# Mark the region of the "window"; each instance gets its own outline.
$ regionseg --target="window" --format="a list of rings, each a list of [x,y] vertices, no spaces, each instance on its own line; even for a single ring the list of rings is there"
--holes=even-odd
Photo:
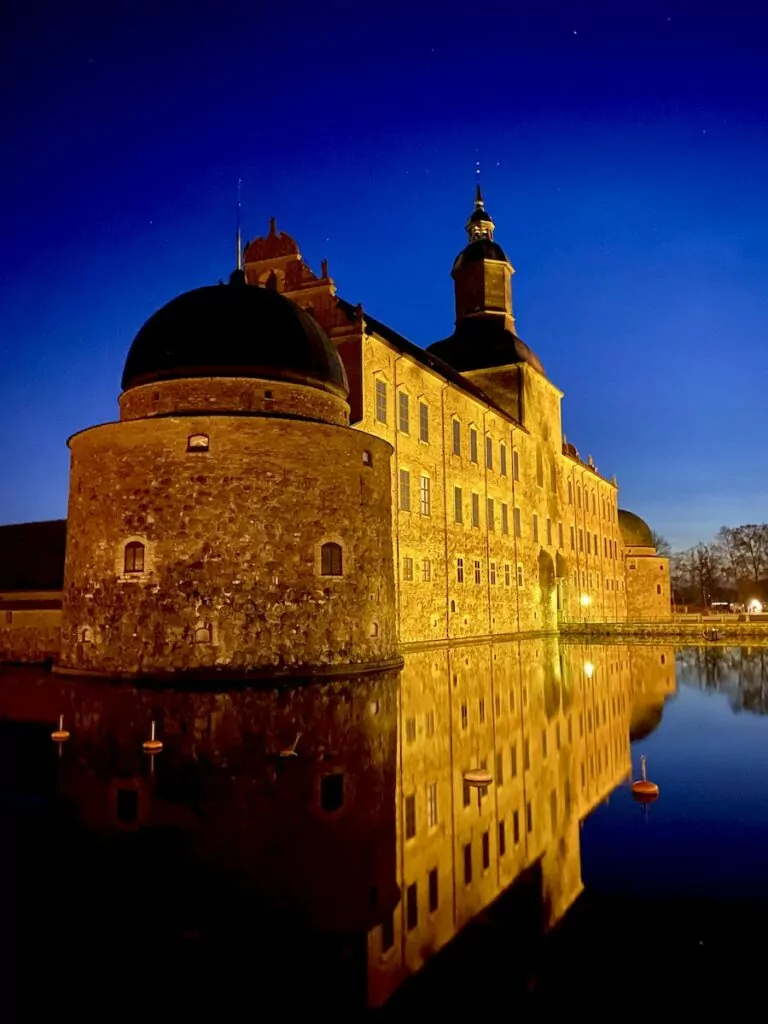
[[[527,831],[530,833],[533,829],[533,819],[532,806],[531,801],[528,801],[526,805],[526,815]]]
[[[131,541],[125,545],[124,554],[124,573],[140,573],[144,571],[145,567],[145,546],[141,542],[135,541]]]
[[[498,841],[499,855],[500,857],[504,856],[506,848],[505,823],[501,821],[498,826]]]
[[[193,434],[188,437],[187,451],[192,452],[209,452],[209,439],[208,435],[202,434]]]
[[[489,571],[489,579],[491,585],[495,585],[497,581],[496,561],[491,561]],[[659,590],[660,593],[660,587]]]
[[[500,468],[500,475],[505,476],[507,475],[507,448],[505,442],[500,442],[499,446]]]
[[[546,528],[547,546],[552,546],[552,523],[550,518],[547,518],[546,523]]]
[[[607,557],[608,553],[608,543],[607,538],[604,537],[603,540],[604,540],[603,547],[603,553],[604,557]]]
[[[493,441],[490,436],[486,436],[485,441],[485,450],[486,466],[489,470],[493,470]]]
[[[427,476],[423,474],[420,478],[420,513],[425,516],[431,515],[431,479]]]
[[[504,568],[504,586],[511,586],[511,567],[509,563],[505,563]]]
[[[422,582],[431,582],[431,561],[426,558],[422,560]]]
[[[470,461],[474,463],[478,462],[477,432],[472,426],[469,431],[470,455]]]
[[[517,754],[517,746],[515,742],[511,746],[511,778],[516,778],[518,773]]]
[[[452,450],[454,455],[461,455],[461,422],[457,419],[452,419]]]
[[[546,729],[543,729],[542,732],[541,742],[542,748],[542,755],[545,760],[548,755],[548,737]]]
[[[462,488],[455,485],[454,490],[454,523],[463,524],[463,511]]]
[[[398,420],[399,430],[404,433],[409,433],[410,423],[410,417],[409,396],[405,391],[400,391],[398,395]]]
[[[485,702],[484,698],[480,698],[479,703],[479,721],[481,725],[485,722]]]
[[[530,747],[529,740],[524,740],[523,761],[523,765],[524,771],[528,771],[530,768]]]
[[[573,504],[573,489],[572,482],[568,479],[567,490],[567,499],[569,504]]]
[[[415,717],[407,717],[405,723],[406,743],[410,744],[414,742],[416,738],[416,721]]]
[[[556,465],[553,460],[550,464],[550,480],[551,490],[556,493],[557,490],[557,474]]]
[[[460,709],[461,719],[461,726],[462,730],[466,730],[468,725],[468,711],[466,703],[462,704]]]
[[[558,526],[558,546],[561,551],[564,547],[564,532],[563,523],[559,521]]]
[[[496,757],[496,779],[495,779],[497,787],[503,786],[504,773],[503,768],[503,752],[497,752]]]
[[[344,777],[343,773],[339,772],[323,776],[320,783],[320,798],[321,808],[328,813],[334,813],[342,808],[344,800]]]
[[[558,808],[557,805],[557,792],[553,789],[550,795],[550,804],[551,826],[554,831],[557,827]]]
[[[516,571],[516,580],[518,589],[523,587],[523,565],[518,563]]]
[[[373,463],[371,451],[365,450],[362,453],[362,463],[366,466],[371,467]]]
[[[628,564],[628,569],[631,570],[636,570],[636,562],[631,560]]]
[[[513,812],[513,839],[515,846],[519,843],[520,838],[519,815],[518,809]]]
[[[521,537],[522,534],[521,529],[521,510],[516,506],[513,510],[514,534],[517,537]]]
[[[473,527],[479,527],[480,523],[479,506],[479,495],[475,493],[472,493],[471,500],[471,508],[472,514],[471,523]]]
[[[412,931],[417,927],[418,921],[417,884],[413,883],[407,887],[406,906],[406,926],[408,931]]]
[[[591,534],[587,530],[586,536],[587,550],[587,555],[591,554]]]
[[[438,821],[438,806],[437,783],[432,783],[427,786],[427,815],[428,827],[432,828],[436,826]]]
[[[594,489],[593,489],[591,494],[592,500],[592,513],[595,514],[597,513],[597,509],[596,496]]]
[[[520,478],[519,471],[519,453],[517,449],[513,450],[512,460],[513,480],[518,482]]]
[[[435,717],[434,710],[430,709],[425,716],[425,732],[427,737],[433,737],[435,730]]]
[[[430,913],[434,913],[438,908],[438,872],[437,868],[432,868],[429,872],[428,879],[429,901],[429,909]]]
[[[482,864],[483,870],[487,870],[490,866],[490,841],[489,832],[485,831],[482,836]]]
[[[386,424],[387,422],[387,385],[385,381],[377,379],[375,386],[375,417],[377,421]]]
[[[599,554],[599,541],[598,536],[595,532],[593,535],[593,542],[594,540],[593,548],[594,554],[597,555]]]
[[[534,542],[538,542],[539,538],[539,523],[538,514],[534,513],[533,516],[533,538]]]
[[[400,509],[404,511],[411,511],[410,479],[410,471],[402,469],[399,472]]]
[[[464,878],[465,884],[470,884],[472,880],[472,859],[471,842],[464,845],[463,855],[464,857]]]
[[[469,806],[471,802],[471,790],[469,785],[465,780],[463,783],[463,807],[465,808]]]
[[[481,584],[481,562],[478,560],[474,560],[474,580],[475,584]]]
[[[328,576],[341,576],[343,568],[342,549],[338,543],[332,542],[327,542],[321,546],[321,575]]]
[[[416,814],[415,795],[412,794],[405,797],[405,838],[409,839],[414,837],[416,833]]]
[[[392,914],[389,914],[381,924],[381,945],[382,953],[386,952],[394,946],[394,919]]]
[[[429,442],[429,409],[427,403],[419,402],[419,438],[421,442]]]
[[[577,485],[577,508],[581,509],[582,505],[582,496],[581,485]]]
[[[656,590],[657,588],[657,594],[660,595],[662,594],[662,588],[661,584],[657,584]]]
[[[583,529],[579,527],[579,551],[583,552],[584,548],[584,544]]]
[[[210,643],[212,639],[212,626],[208,623],[201,623],[195,628],[194,639],[195,643]]]
[[[457,558],[457,583],[464,583],[464,562],[463,558]]]
[[[508,505],[505,503],[501,503],[501,530],[504,535],[509,534],[508,509]]]
[[[570,529],[570,542],[571,550],[575,550],[575,528],[573,524],[571,524]]]
[[[487,522],[489,531],[495,531],[495,521],[494,498],[487,498]]]
[[[405,556],[403,559],[403,577],[404,581],[413,581],[413,558],[409,556]]]
[[[544,483],[543,457],[541,449],[537,447],[536,456],[536,482],[539,487],[543,487]]]

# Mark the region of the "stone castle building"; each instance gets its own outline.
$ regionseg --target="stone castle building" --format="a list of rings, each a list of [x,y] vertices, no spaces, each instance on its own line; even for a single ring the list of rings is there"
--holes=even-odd
[[[654,619],[670,616],[669,563],[656,555],[650,530],[638,517],[619,511],[616,479],[605,477],[564,438],[561,417],[562,392],[551,382],[536,354],[517,336],[512,301],[512,265],[494,236],[495,227],[479,190],[466,227],[469,240],[452,265],[457,326],[451,336],[422,349],[338,294],[325,262],[318,277],[303,261],[297,243],[271,223],[267,236],[250,241],[229,284],[199,288],[175,298],[146,321],[130,348],[123,377],[119,421],[86,429],[70,438],[71,480],[67,523],[11,526],[21,571],[0,583],[0,654],[7,659],[54,658],[65,671],[154,675],[170,671],[298,672],[342,665],[361,667],[393,664],[399,644],[555,632],[560,621]],[[21,553],[42,530],[66,532],[66,561],[51,589],[29,586]]]

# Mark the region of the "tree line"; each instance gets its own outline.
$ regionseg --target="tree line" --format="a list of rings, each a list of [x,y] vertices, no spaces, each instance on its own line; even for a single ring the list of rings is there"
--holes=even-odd
[[[747,605],[753,598],[768,604],[768,524],[747,524],[734,527],[721,527],[713,541],[696,545],[683,551],[671,552],[664,538],[656,538],[663,546],[656,550],[670,556],[670,571],[673,595],[676,604],[707,607],[717,602]]]

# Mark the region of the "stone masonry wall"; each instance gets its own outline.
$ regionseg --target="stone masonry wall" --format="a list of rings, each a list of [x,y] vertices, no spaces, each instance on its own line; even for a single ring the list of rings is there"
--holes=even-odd
[[[318,665],[381,662],[396,653],[390,502],[390,448],[386,443],[348,428],[276,418],[211,416],[136,420],[97,427],[73,437],[61,664],[66,667],[120,673],[225,668],[241,671],[256,667],[279,670]],[[344,571],[341,577],[320,576],[320,544],[335,541],[343,547]],[[145,572],[124,574],[124,545],[133,539],[145,544]],[[195,431],[210,435],[209,452],[187,452],[187,436]],[[211,642],[195,631],[211,627]],[[363,452],[369,452],[371,465],[363,464]]]
[[[61,637],[61,611],[57,609],[44,609],[42,610],[20,610],[12,611],[12,622],[0,621],[0,662],[21,663],[41,663],[53,660],[58,657]]]
[[[671,600],[669,566],[669,559],[657,556],[638,556],[633,554],[631,547],[626,553],[627,619],[631,621],[652,620],[663,620],[671,618]]]

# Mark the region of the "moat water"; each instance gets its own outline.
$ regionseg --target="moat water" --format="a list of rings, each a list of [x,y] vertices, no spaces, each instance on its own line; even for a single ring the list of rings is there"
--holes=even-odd
[[[366,1007],[401,1020],[416,1012],[483,1008],[528,1013],[546,1001],[597,1006],[606,998],[674,997],[688,1007],[725,995],[732,1003],[761,990],[768,902],[768,648],[637,644],[590,646],[544,639],[409,653],[402,673],[218,691],[145,688],[66,678],[35,668],[0,668],[0,926],[3,1020],[41,1020],[65,1012],[86,1020],[161,1013],[196,1021],[217,1014],[362,1013]],[[653,804],[641,805],[631,796],[642,754],[661,794]],[[466,783],[470,770],[484,769],[493,779],[485,789]],[[144,753],[153,720],[162,752]],[[51,741],[61,715],[68,740]]]

